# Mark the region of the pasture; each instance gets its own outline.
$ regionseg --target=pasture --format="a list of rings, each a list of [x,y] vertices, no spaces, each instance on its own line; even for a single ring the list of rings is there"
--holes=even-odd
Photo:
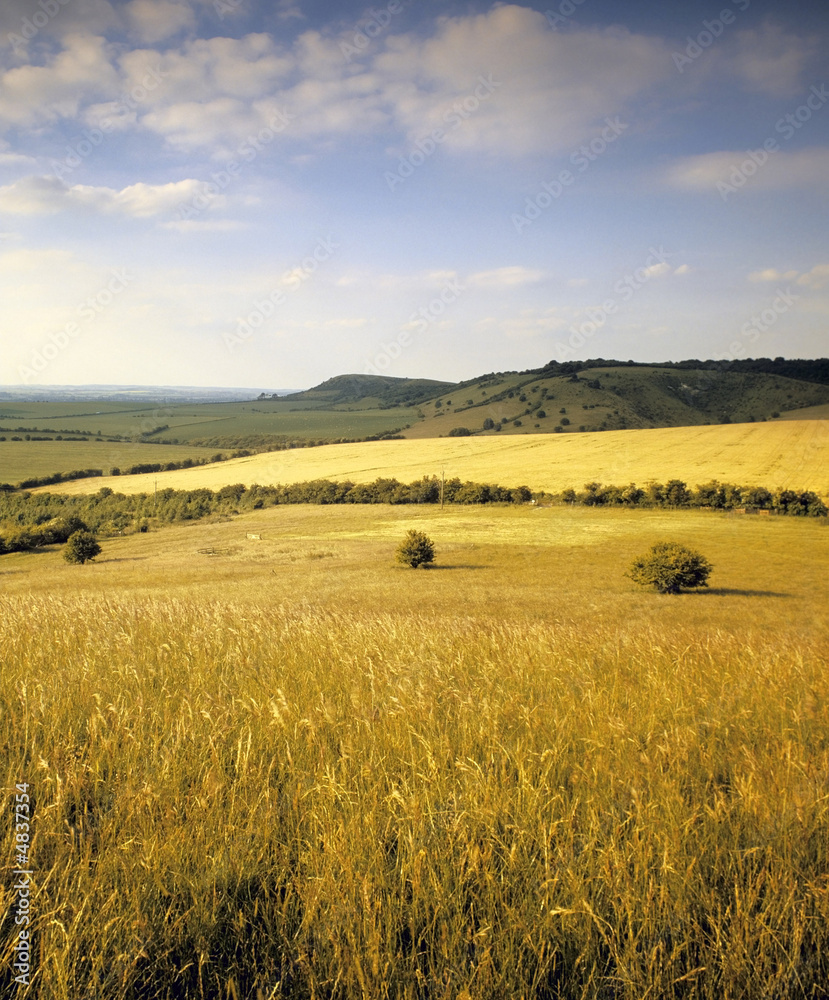
[[[301,401],[255,400],[249,402],[128,404],[121,402],[28,403],[0,402],[0,427],[48,428],[63,433],[69,430],[90,434],[158,437],[183,443],[196,439],[219,437],[241,437],[251,434],[263,434],[311,439],[361,438],[400,427],[417,419],[417,410],[412,408],[377,409],[358,406],[319,409],[319,403]],[[154,429],[166,428],[154,434]]]
[[[155,487],[180,489],[217,488],[234,483],[260,484],[301,482],[320,478],[367,483],[379,477],[393,477],[409,483],[425,474],[483,482],[556,492],[566,488],[580,489],[587,480],[617,485],[678,478],[692,485],[713,479],[769,488],[809,489],[825,497],[829,492],[829,422],[813,420],[648,429],[560,435],[527,435],[517,438],[487,437],[367,442],[261,454],[192,470],[61,484],[61,493],[90,493],[105,485],[124,493],[151,492]]]
[[[5,556],[0,561],[0,723],[6,796],[27,780],[33,798],[33,984],[15,995],[64,1000],[277,998],[663,998],[823,997],[829,976],[829,675],[829,530],[822,520],[741,517],[705,511],[291,506],[107,540],[96,564],[65,565],[58,550]],[[714,563],[710,590],[671,597],[643,592],[622,575],[633,556],[664,537],[698,548]],[[437,566],[415,571],[393,564],[393,549],[408,528],[424,529],[437,545]],[[14,833],[5,823],[2,850],[12,859]],[[11,930],[0,952],[8,964]]]
[[[15,484],[26,479],[50,475],[54,473],[92,468],[104,471],[107,475],[113,467],[125,468],[142,463],[164,463],[181,461],[187,459],[211,459],[218,449],[192,446],[163,445],[144,443],[101,441],[0,441],[0,481]]]

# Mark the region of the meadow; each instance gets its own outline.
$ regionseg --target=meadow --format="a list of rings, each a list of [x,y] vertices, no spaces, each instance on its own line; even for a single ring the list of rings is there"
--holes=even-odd
[[[829,490],[829,425],[826,421],[806,420],[549,435],[464,437],[340,444],[255,455],[197,469],[61,484],[63,493],[89,493],[106,486],[123,493],[153,492],[154,488],[217,489],[234,483],[261,484],[302,482],[322,478],[363,483],[391,476],[407,483],[427,474],[480,482],[496,482],[509,486],[527,485],[533,491],[557,492],[567,488],[580,489],[589,480],[617,485],[678,478],[692,486],[715,479],[765,487],[810,490],[827,497]]]
[[[52,1000],[199,998],[706,998],[826,998],[829,979],[829,532],[824,519],[764,518],[695,511],[506,507],[287,507],[108,540],[94,564],[69,567],[56,550],[0,558],[0,722],[6,803],[18,782],[31,783],[33,980],[15,995]],[[663,537],[700,549],[714,564],[710,590],[673,597],[643,592],[622,575],[633,557]],[[437,545],[437,565],[414,571],[393,563],[394,546],[410,527],[426,531]],[[0,825],[7,874],[15,853],[8,807]],[[5,920],[1,955],[7,991],[14,925]],[[13,905],[8,873],[3,881],[3,911]]]
[[[159,463],[178,462],[188,459],[210,460],[218,449],[192,446],[162,445],[151,443],[100,441],[0,441],[0,482],[16,484],[27,479],[75,470],[99,469],[108,475],[113,467],[124,468],[144,463]]]
[[[175,440],[181,443],[206,438],[260,434],[317,439],[362,438],[396,428],[417,419],[417,409],[404,407],[384,410],[359,405],[320,409],[318,403],[301,401],[255,400],[247,402],[146,404],[129,405],[122,402],[68,403],[53,402],[33,403],[0,402],[0,426],[9,427],[48,428],[63,432],[70,430],[90,434],[137,436]]]

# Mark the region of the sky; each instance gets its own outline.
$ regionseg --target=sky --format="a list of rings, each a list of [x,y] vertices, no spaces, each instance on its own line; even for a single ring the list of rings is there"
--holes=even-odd
[[[829,3],[817,2],[622,0],[551,0],[537,4],[392,0],[375,6],[298,0],[3,0],[0,20],[0,384],[143,384],[301,388],[350,372],[455,380],[593,357],[641,361],[825,356],[829,315]]]

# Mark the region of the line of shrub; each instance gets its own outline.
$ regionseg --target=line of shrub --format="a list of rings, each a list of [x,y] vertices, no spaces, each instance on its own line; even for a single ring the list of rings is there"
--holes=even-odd
[[[743,509],[748,512],[767,511],[785,515],[804,516],[827,516],[827,508],[814,492],[779,489],[774,492],[762,487],[734,485],[713,480],[690,489],[684,481],[673,479],[664,484],[653,482],[640,489],[635,483],[624,486],[603,485],[597,482],[586,483],[582,492],[567,489],[548,498],[567,504],[578,504],[588,506],[652,507],[671,508],[707,508],[719,510]]]
[[[254,509],[293,504],[438,504],[441,499],[441,481],[436,477],[425,477],[408,485],[393,478],[380,478],[369,484],[320,480],[284,485],[229,485],[215,491],[206,488],[180,492],[166,487],[156,493],[122,494],[105,487],[91,495],[70,496],[58,494],[0,491],[0,553],[30,549],[61,540],[48,535],[62,519],[78,518],[94,533],[105,535],[148,530],[151,525],[196,520],[213,515],[227,516]],[[452,479],[443,484],[443,500],[449,504],[527,503],[532,499],[589,506],[691,508],[765,510],[776,514],[802,516],[826,516],[827,508],[814,493],[788,490],[769,491],[758,487],[740,487],[712,482],[689,490],[682,481],[613,487],[590,482],[581,493],[568,489],[559,494],[534,493],[525,486],[511,488]]]

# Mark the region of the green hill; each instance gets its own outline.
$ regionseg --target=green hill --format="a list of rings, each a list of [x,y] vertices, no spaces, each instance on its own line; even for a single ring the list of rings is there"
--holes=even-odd
[[[424,418],[405,432],[408,437],[440,436],[460,427],[477,434],[559,432],[702,425],[734,422],[738,423],[774,419],[783,413],[829,403],[829,385],[758,372],[634,365],[606,362],[604,367],[574,368],[564,373],[560,368],[518,373],[500,373],[452,387],[419,408]]]
[[[455,383],[437,380],[404,378],[363,374],[348,374],[333,377],[310,389],[279,398],[287,402],[305,402],[318,403],[327,406],[345,406],[351,404],[360,404],[367,408],[394,405],[412,405],[432,398],[439,393],[453,387]]]

